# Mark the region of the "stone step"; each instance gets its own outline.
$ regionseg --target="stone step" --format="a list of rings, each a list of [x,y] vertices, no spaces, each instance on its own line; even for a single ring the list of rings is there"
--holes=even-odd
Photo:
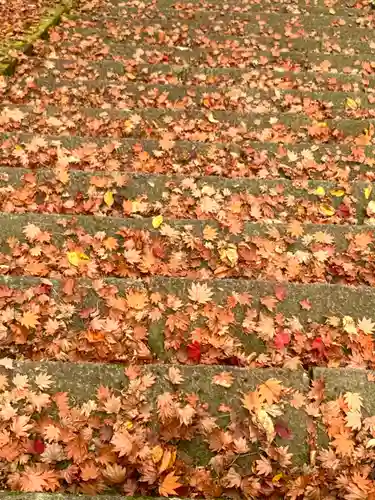
[[[73,40],[57,42],[50,46],[46,46],[44,54],[50,57],[74,57],[74,55],[92,60],[100,60],[104,57],[118,59],[129,57],[135,57],[143,51],[152,53],[151,63],[161,62],[182,63],[192,65],[203,64],[209,66],[222,66],[221,60],[226,62],[225,67],[232,66],[247,67],[254,59],[269,58],[273,61],[277,61],[281,57],[307,63],[315,63],[316,58],[320,56],[325,59],[328,54],[345,56],[345,66],[353,64],[357,59],[374,62],[374,56],[371,48],[367,52],[361,50],[362,44],[353,47],[349,44],[342,47],[335,45],[331,41],[322,42],[311,40],[295,39],[278,41],[270,37],[261,37],[252,42],[251,38],[241,44],[236,38],[218,37],[218,41],[213,41],[211,44],[203,40],[201,45],[176,42],[174,46],[142,43],[142,41],[118,42],[107,39],[103,39],[103,35],[98,34],[87,36],[77,34],[72,36]],[[128,54],[133,50],[133,55]]]
[[[103,488],[117,494],[132,487],[134,493],[156,492],[167,495],[171,488],[171,479],[177,494],[184,491],[184,496],[216,494],[226,496],[233,489],[227,477],[228,468],[217,466],[217,454],[228,467],[235,460],[237,474],[242,478],[252,477],[251,468],[262,458],[274,463],[270,471],[270,479],[282,471],[291,473],[291,466],[301,466],[309,461],[309,456],[306,414],[297,401],[305,400],[308,390],[308,376],[301,370],[296,371],[267,369],[247,370],[236,368],[200,366],[151,366],[141,368],[99,364],[38,362],[24,361],[1,367],[2,381],[10,386],[5,393],[8,414],[13,407],[11,400],[17,398],[17,416],[14,421],[22,423],[22,438],[32,446],[37,440],[39,453],[34,453],[32,464],[14,473],[14,460],[3,459],[2,473],[12,490],[20,491],[31,471],[40,467],[49,474],[42,484],[43,472],[39,473],[41,484],[49,491],[65,487],[64,467],[74,464],[76,490],[92,494],[99,478]],[[54,431],[59,437],[58,458],[47,466],[44,459],[57,448],[47,438]],[[25,446],[12,447],[12,455],[16,459],[26,455]],[[62,495],[37,494],[39,499],[67,498]],[[5,454],[15,440],[12,434],[12,441],[5,444],[1,451]],[[203,482],[198,481],[205,466],[208,470]],[[100,493],[95,495],[107,499],[118,497]],[[73,500],[90,498],[72,495]],[[72,448],[72,440],[81,446]],[[12,427],[6,421],[4,428]],[[148,482],[142,481],[148,473]],[[226,445],[220,444],[224,437]]]
[[[285,2],[272,2],[269,0],[266,3],[258,1],[249,3],[248,1],[243,0],[239,3],[231,1],[219,3],[213,0],[185,1],[187,2],[171,0],[161,3],[147,1],[141,3],[136,0],[132,0],[127,2],[111,2],[103,5],[103,15],[109,14],[115,17],[122,18],[130,11],[155,11],[174,10],[180,12],[195,12],[199,11],[218,12],[226,13],[235,15],[267,13],[284,14],[298,14],[335,16],[367,16],[372,17],[373,13],[369,3],[360,5],[353,2],[346,2],[345,4],[337,2],[326,5],[321,2]],[[85,7],[81,5],[79,11],[80,12],[91,14],[92,10],[89,5]]]
[[[221,142],[240,143],[244,146],[248,145],[248,141],[294,143],[312,141],[316,144],[325,143],[345,143],[353,145],[370,145],[375,141],[373,137],[374,119],[361,120],[344,118],[316,120],[304,114],[285,113],[279,114],[272,112],[261,114],[253,113],[244,114],[223,110],[192,110],[141,108],[135,108],[130,110],[75,107],[62,111],[57,107],[37,108],[21,105],[11,105],[2,108],[0,116],[0,133],[7,133],[18,131],[33,132],[37,134],[72,134],[96,137],[107,136],[117,139],[129,137],[163,140],[169,143],[174,140],[191,140],[205,142]]]
[[[94,175],[77,171],[69,173],[58,171],[40,175],[39,180],[44,178],[46,194],[35,190],[36,176],[28,177],[30,188],[15,191],[9,187],[9,177],[3,176],[1,182],[4,186],[2,190],[4,199],[1,205],[3,211],[25,211],[23,203],[26,195],[31,203],[29,210],[52,212],[84,213],[98,215],[105,213],[113,216],[150,217],[161,215],[166,218],[195,219],[213,219],[234,233],[240,233],[244,222],[287,223],[298,221],[303,223],[344,224],[363,223],[366,217],[366,209],[372,216],[371,205],[366,197],[371,189],[367,183],[340,184],[336,182],[316,181],[292,182],[284,179],[272,180],[242,179],[225,179],[213,176],[190,179],[185,176],[129,174],[125,176]],[[110,188],[117,202],[107,208],[103,197]],[[20,202],[15,199],[14,192],[23,193]]]
[[[375,181],[374,163],[375,159],[373,148],[369,146],[359,146],[303,143],[282,145],[269,142],[249,142],[247,146],[242,146],[231,143],[207,143],[195,141],[177,141],[166,144],[157,140],[145,139],[128,139],[116,140],[100,137],[82,137],[70,135],[57,136],[43,136],[25,133],[4,133],[1,139],[0,158],[1,164],[10,167],[0,176],[6,180],[15,178],[16,184],[19,175],[23,175],[21,167],[54,168],[61,169],[61,157],[73,168],[88,172],[104,170],[115,172],[171,173],[188,175],[196,177],[203,175],[218,175],[231,178],[243,178],[273,179],[282,177],[290,179],[303,180],[310,178],[332,180],[336,182],[345,182],[350,179]]]
[[[373,90],[368,95],[363,92],[312,92],[308,90],[290,89],[249,89],[244,86],[221,88],[215,85],[202,85],[191,87],[183,85],[159,84],[121,83],[104,80],[88,80],[79,82],[70,80],[62,80],[51,77],[46,79],[38,78],[33,85],[27,84],[27,93],[18,94],[14,88],[10,88],[9,93],[3,97],[3,105],[9,101],[16,104],[24,102],[26,96],[30,105],[57,106],[79,106],[84,104],[110,111],[115,108],[134,109],[145,107],[151,108],[184,109],[188,110],[199,109],[230,111],[259,115],[269,113],[305,114],[318,121],[337,117],[356,118],[375,118],[375,94]]]
[[[145,44],[162,48],[166,47],[203,48],[218,50],[229,49],[256,50],[272,50],[305,51],[323,51],[325,46],[321,39],[304,39],[300,38],[294,39],[283,38],[279,40],[271,36],[258,35],[243,37],[232,35],[212,34],[208,37],[205,33],[189,32],[181,35],[167,36],[159,41],[159,37],[145,34],[138,35],[125,28],[116,34],[107,30],[100,30],[93,28],[75,28],[69,30],[65,29],[61,34],[61,41],[54,46],[58,49],[72,43],[77,44],[86,44],[88,40],[104,48],[108,46],[111,53],[121,53],[125,43],[127,50],[131,47],[137,48],[139,44]],[[348,46],[355,51],[364,45],[357,40]]]
[[[66,26],[54,29],[54,39],[59,37],[61,41],[75,41],[79,43],[88,38],[95,37],[106,42],[125,42],[129,45],[136,45],[141,43],[171,46],[229,48],[239,46],[255,47],[260,46],[287,48],[295,50],[315,50],[330,51],[331,46],[336,53],[349,49],[362,52],[370,52],[375,46],[374,42],[368,34],[374,26],[357,27],[357,23],[353,20],[350,26],[322,26],[318,18],[314,23],[310,23],[305,26],[301,23],[296,22],[290,25],[280,26],[280,22],[274,26],[255,22],[247,24],[241,20],[230,20],[223,17],[216,25],[214,20],[193,20],[165,17],[165,18],[136,15],[119,24],[116,20],[103,22],[100,17],[98,21],[92,20],[74,21],[70,23],[71,27]]]
[[[126,16],[111,16],[107,14],[103,16],[101,12],[93,11],[89,13],[81,12],[72,12],[64,16],[64,27],[98,27],[109,26],[114,29],[118,27],[128,26],[134,21],[138,23],[142,20],[146,20],[161,24],[163,28],[170,29],[167,21],[171,20],[178,25],[194,26],[196,22],[198,27],[207,32],[211,31],[226,34],[231,34],[227,31],[232,25],[238,28],[242,27],[241,31],[251,33],[251,28],[255,33],[271,30],[276,33],[285,33],[291,36],[304,35],[304,30],[309,30],[317,26],[330,30],[336,29],[338,35],[342,32],[352,33],[357,31],[363,35],[369,35],[362,28],[372,28],[375,21],[374,13],[370,11],[366,13],[364,10],[348,11],[333,10],[335,14],[331,13],[326,9],[311,9],[302,13],[270,12],[266,7],[263,11],[241,12],[234,10],[227,12],[216,5],[217,9],[205,10],[164,8],[152,9],[144,9],[128,7]],[[61,31],[57,26],[53,29]]]
[[[257,89],[261,90],[272,89],[286,90],[291,89],[312,92],[323,91],[360,92],[373,93],[373,87],[375,83],[375,77],[370,75],[366,77],[359,75],[347,75],[343,73],[328,72],[322,73],[312,72],[290,71],[280,68],[275,71],[271,68],[267,69],[253,67],[244,69],[234,68],[191,68],[166,64],[130,64],[126,65],[119,62],[109,60],[97,61],[79,61],[55,59],[40,60],[32,59],[32,66],[27,66],[26,78],[19,77],[17,81],[8,86],[7,93],[24,92],[33,80],[37,86],[42,82],[53,78],[72,81],[76,83],[105,80],[109,83],[118,82],[124,84],[135,82],[146,84],[167,84],[196,86],[203,85],[215,85],[221,88],[236,86],[246,89]]]
[[[97,61],[111,59],[125,63],[146,63],[150,64],[167,63],[174,65],[183,65],[199,67],[207,67],[228,68],[232,67],[245,68],[261,65],[264,69],[271,68],[276,69],[280,67],[287,69],[324,72],[329,71],[337,71],[352,74],[363,72],[367,74],[374,74],[375,59],[372,54],[365,53],[348,55],[344,53],[338,54],[308,51],[298,52],[300,51],[276,50],[271,52],[266,50],[249,48],[237,49],[225,49],[221,50],[204,48],[168,47],[159,48],[154,46],[140,44],[135,48],[120,44],[93,43],[93,41],[89,40],[82,44],[64,42],[59,45],[46,45],[37,52],[39,57],[74,59],[85,59],[89,61]]]
[[[0,274],[18,276],[23,271],[28,275],[61,279],[70,275],[95,279],[103,277],[135,277],[144,278],[148,276],[188,277],[192,279],[243,278],[309,283],[320,282],[374,286],[375,261],[371,257],[374,251],[374,226],[304,225],[245,223],[240,234],[232,234],[213,220],[164,220],[159,228],[153,228],[152,219],[127,219],[108,216],[103,208],[101,212],[104,216],[85,216],[80,214],[86,212],[78,204],[71,210],[77,212],[75,216],[58,214],[38,213],[11,214],[0,212],[0,222],[2,229],[0,241]],[[70,263],[69,257],[76,258],[71,252],[83,252],[87,257],[86,261]],[[55,204],[55,210],[68,211],[51,199]],[[18,209],[9,202],[8,208]],[[30,204],[30,210],[34,209],[36,204]]]
[[[375,305],[374,287],[352,287],[345,285],[283,283],[238,279],[192,280],[185,278],[152,277],[147,280],[104,278],[98,280],[78,279],[72,273],[63,280],[20,276],[0,276],[0,330],[1,334],[0,355],[17,359],[121,362],[141,364],[153,362],[166,362],[218,364],[252,367],[285,367],[295,369],[301,366],[349,366],[374,367],[373,331],[374,325],[371,313]]]
[[[168,21],[163,25],[159,23],[151,24],[154,20],[146,19],[143,24],[136,24],[135,20],[129,21],[129,26],[102,26],[63,28],[56,31],[62,42],[72,42],[81,43],[88,39],[110,44],[126,42],[127,46],[138,46],[138,43],[163,46],[203,47],[219,49],[260,47],[264,50],[284,49],[302,51],[320,51],[348,53],[348,50],[369,53],[375,48],[375,42],[367,35],[369,28],[358,32],[352,29],[344,30],[338,30],[337,28],[325,29],[324,34],[319,33],[319,26],[312,28],[307,32],[299,36],[294,37],[287,34],[268,34],[262,31],[258,34],[256,29],[251,30],[252,26],[249,27],[248,33],[239,33],[242,27],[227,27],[228,33],[219,33],[212,30],[207,33],[200,25],[196,27],[190,26],[186,29],[175,24],[168,29]]]

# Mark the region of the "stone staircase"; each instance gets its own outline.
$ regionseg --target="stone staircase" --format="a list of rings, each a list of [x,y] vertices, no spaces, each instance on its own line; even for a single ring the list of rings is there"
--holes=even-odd
[[[375,260],[374,256],[375,178],[375,64],[373,31],[375,19],[371,6],[354,2],[223,0],[93,1],[80,3],[19,65],[15,75],[1,82],[0,134],[0,486],[2,499],[58,500],[83,495],[200,498],[375,499],[375,389],[373,332],[375,327]]]

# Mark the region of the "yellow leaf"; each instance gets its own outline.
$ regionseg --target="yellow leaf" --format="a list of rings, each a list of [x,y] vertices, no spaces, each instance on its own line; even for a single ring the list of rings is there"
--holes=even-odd
[[[219,121],[215,119],[212,112],[211,111],[208,115],[208,119],[210,123],[219,123]]]
[[[73,251],[74,252],[67,252],[67,257],[70,264],[76,267],[78,267],[81,262],[89,260],[89,257],[85,254],[81,252],[77,252]]]
[[[210,241],[214,241],[217,237],[217,229],[211,226],[207,225],[206,225],[203,230],[203,235],[204,239]]]
[[[256,420],[258,424],[262,427],[266,434],[267,441],[270,443],[274,439],[275,435],[274,426],[271,418],[265,410],[261,409],[259,409],[256,413]]]
[[[351,110],[357,110],[360,104],[360,100],[358,99],[355,100],[349,97],[347,97],[345,104],[346,109]]]
[[[375,201],[370,201],[367,206],[367,210],[371,212],[371,214],[374,214],[375,212]]]
[[[125,422],[124,426],[127,430],[131,430],[134,426],[132,422],[129,420]]]
[[[163,456],[163,450],[161,446],[159,445],[152,447],[152,449],[151,456],[153,461],[155,464],[159,462]]]
[[[107,191],[104,195],[104,201],[107,206],[110,207],[113,205],[114,201],[114,197],[112,192],[111,191]]]
[[[162,225],[163,221],[163,216],[161,215],[160,215],[153,217],[152,222],[152,224],[153,228],[157,229],[158,228]]]
[[[238,255],[236,246],[233,244],[228,244],[227,246],[220,249],[219,250],[220,260],[224,261],[228,260],[232,267],[236,265],[238,261]]]
[[[321,206],[320,204],[320,211],[323,215],[328,216],[333,216],[335,213],[335,209],[331,206],[326,204],[322,204]]]
[[[168,469],[172,456],[171,451],[167,450],[165,450],[163,455],[161,463],[159,469],[159,473],[161,473]]]
[[[372,186],[370,185],[368,185],[364,190],[365,199],[368,200],[372,192]]]
[[[68,183],[70,179],[70,176],[68,171],[67,168],[59,167],[61,168],[56,169],[56,176],[57,180],[64,184]]]
[[[272,479],[272,482],[278,482],[281,478],[282,480],[283,474],[284,473],[279,472],[281,473],[276,474]]]
[[[335,197],[341,197],[345,195],[345,191],[341,189],[332,189],[330,192],[331,195]]]
[[[375,447],[375,439],[373,439],[375,438],[371,439],[367,442],[366,447],[367,448],[371,448]]]
[[[319,188],[318,186],[314,192],[315,195],[320,196],[324,196],[325,194],[325,189],[321,186],[319,186]]]
[[[133,213],[139,211],[140,209],[140,203],[137,201],[132,201],[132,211]]]
[[[176,460],[177,455],[177,451],[175,449],[171,451],[171,456],[170,461],[168,467],[169,468],[171,468],[174,464]]]
[[[354,334],[354,335],[358,334],[356,326],[353,318],[349,316],[344,316],[343,319],[343,327],[345,332],[349,334]]]

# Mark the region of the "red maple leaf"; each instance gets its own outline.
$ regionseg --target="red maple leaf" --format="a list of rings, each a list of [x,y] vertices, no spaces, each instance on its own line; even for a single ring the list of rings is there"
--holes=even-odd
[[[291,431],[288,427],[287,423],[282,420],[278,420],[275,424],[275,431],[279,437],[283,438],[281,439],[291,440],[293,436]]]
[[[195,341],[194,342],[188,345],[187,348],[188,358],[193,361],[198,362],[200,361],[201,355],[201,346],[199,342]]]
[[[290,340],[290,335],[286,332],[282,331],[278,333],[277,333],[274,338],[274,343],[275,347],[279,349],[283,349],[285,346],[285,345],[289,344]]]
[[[45,448],[44,442],[40,439],[35,439],[33,443],[33,446],[35,453],[40,454],[41,454],[44,452]]]
[[[302,308],[302,309],[309,310],[310,310],[312,306],[311,305],[310,301],[308,299],[304,299],[299,302]]]
[[[277,285],[275,288],[275,295],[278,300],[281,301],[285,300],[285,299],[287,296],[287,291],[286,287],[281,285]]]
[[[321,357],[325,356],[326,352],[325,351],[325,347],[322,338],[318,337],[314,339],[312,343],[312,349],[316,350]]]

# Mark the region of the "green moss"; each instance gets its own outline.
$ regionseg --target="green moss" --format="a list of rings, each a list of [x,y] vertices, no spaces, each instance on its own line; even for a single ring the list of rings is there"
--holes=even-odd
[[[63,13],[68,11],[72,8],[74,0],[65,0],[60,4],[46,13],[36,27],[28,29],[28,32],[26,32],[23,39],[18,41],[7,40],[6,44],[8,48],[7,54],[1,56],[0,67],[0,74],[8,75],[12,73],[16,64],[16,59],[8,54],[15,49],[24,53],[27,53],[35,42],[40,38],[53,26],[59,22]]]

